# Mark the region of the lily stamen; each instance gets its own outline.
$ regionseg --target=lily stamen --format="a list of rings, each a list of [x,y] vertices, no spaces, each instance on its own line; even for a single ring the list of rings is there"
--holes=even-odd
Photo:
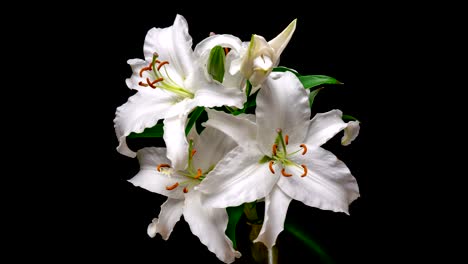
[[[141,86],[146,87],[150,86],[149,85],[140,81],[138,84]]]
[[[288,177],[292,176],[292,174],[288,173],[285,172],[285,168],[282,168],[281,172],[283,176]]]
[[[166,164],[162,163],[164,164],[159,164],[157,167],[158,172],[160,172],[162,167],[170,168],[170,165],[168,164]]]
[[[273,168],[274,161],[270,161],[269,164],[269,168],[273,175],[274,173],[275,175],[275,172]]]
[[[308,171],[308,169],[306,165],[302,164],[301,166],[303,167],[304,171],[304,172],[301,176],[301,177],[305,177],[307,175]]]
[[[157,68],[158,72],[160,69],[160,68],[166,64],[170,64],[169,63],[168,61],[165,61],[161,62]]]
[[[277,152],[277,144],[273,144],[272,149],[273,156],[276,156]]]
[[[199,167],[197,170],[197,175],[193,178],[195,179],[199,179],[202,175],[202,171]]]
[[[188,188],[186,187],[184,187],[183,192],[186,193],[188,192]]]
[[[301,144],[300,147],[304,149],[302,153],[302,155],[305,155],[307,151],[307,146],[305,144]]]
[[[148,65],[150,66],[144,67],[140,70],[139,75],[141,77],[143,77],[143,72],[146,71],[151,71],[152,69],[152,64]]]
[[[179,184],[177,181],[176,183],[170,186],[166,186],[166,190],[172,190],[178,187],[179,185]]]
[[[190,157],[193,158],[193,157],[197,151],[195,150],[197,149],[193,149],[191,152],[191,153]]]
[[[285,144],[288,145],[289,137],[286,133],[285,138]]]
[[[161,77],[157,79],[152,82],[148,79],[150,78],[146,78],[148,85],[152,88],[157,88],[157,87],[153,85],[158,82],[165,80]]]

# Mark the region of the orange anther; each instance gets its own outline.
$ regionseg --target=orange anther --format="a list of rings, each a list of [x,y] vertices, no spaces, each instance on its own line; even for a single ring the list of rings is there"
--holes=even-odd
[[[288,135],[285,135],[285,144],[288,145],[289,137]]]
[[[187,187],[184,187],[183,192],[185,193],[189,192],[188,191]]]
[[[302,147],[304,149],[302,153],[302,155],[305,155],[307,151],[307,146],[305,144],[301,144],[300,147]]]
[[[288,177],[292,176],[292,174],[288,173],[285,172],[285,167],[284,169],[283,167],[281,172],[283,176]]]
[[[301,166],[303,167],[304,171],[304,172],[301,176],[301,177],[305,177],[307,175],[308,171],[308,169],[306,165],[302,164]]]
[[[158,72],[160,69],[160,68],[166,64],[170,64],[169,63],[168,61],[165,61],[161,62],[157,68]]]
[[[160,172],[161,168],[164,167],[170,168],[170,165],[168,164],[159,164],[157,167],[158,172]]]
[[[274,161],[270,161],[269,164],[269,168],[273,175],[274,173],[275,175],[275,172],[273,168]]]
[[[199,167],[197,170],[197,175],[193,178],[195,179],[199,179],[202,175],[202,171]]]
[[[166,190],[172,190],[179,186],[179,184],[177,181],[176,183],[170,186],[166,186]]]
[[[277,144],[273,144],[272,149],[273,156],[276,156],[277,152]]]

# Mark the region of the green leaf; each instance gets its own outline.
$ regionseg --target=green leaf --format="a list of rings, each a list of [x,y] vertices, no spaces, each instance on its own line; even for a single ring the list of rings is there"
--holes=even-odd
[[[164,128],[163,130],[164,125],[161,123],[162,124],[157,124],[154,126],[150,128],[146,128],[143,132],[139,133],[135,133],[133,132],[128,135],[127,138],[145,138],[162,137],[164,133]]]
[[[253,94],[254,95],[249,96],[247,100],[244,104],[244,106],[242,109],[238,109],[234,111],[233,111],[230,113],[234,115],[238,115],[244,113],[245,113],[252,108],[256,106],[256,98],[259,91],[258,89],[258,91]]]
[[[230,239],[233,243],[234,248],[237,249],[236,238],[236,230],[237,224],[241,218],[243,213],[244,208],[243,205],[239,205],[241,206],[233,207],[228,207],[226,208],[228,215],[229,219],[227,227],[225,233]]]
[[[306,235],[297,227],[289,223],[285,223],[284,227],[285,227],[286,232],[287,231],[295,237],[302,242],[313,251],[317,253],[321,260],[321,263],[333,264],[334,262],[328,254],[324,251],[320,245],[311,238]]]
[[[312,107],[314,100],[319,91],[323,89],[323,87],[321,87],[319,88],[314,90],[310,92],[309,97],[309,106]]]
[[[342,115],[342,119],[345,121],[359,121],[358,119],[350,115]]]
[[[335,78],[323,75],[307,75],[305,76],[298,76],[299,79],[303,85],[305,89],[309,89],[323,84],[344,84],[335,79]]]
[[[296,70],[282,66],[280,66],[273,68],[272,72],[284,72],[289,71],[293,73],[298,77],[302,76],[296,71]]]
[[[187,136],[189,133],[191,129],[197,120],[204,111],[204,107],[202,107],[198,106],[191,114],[189,120],[185,129],[185,135]]]
[[[218,81],[222,83],[223,81],[225,69],[225,57],[226,57],[224,49],[220,46],[219,45],[212,48],[210,53],[207,67],[208,71],[208,72],[213,78],[213,79]]]

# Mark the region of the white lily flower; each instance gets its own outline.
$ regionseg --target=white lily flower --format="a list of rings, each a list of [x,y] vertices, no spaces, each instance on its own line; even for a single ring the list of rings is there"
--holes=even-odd
[[[166,149],[153,147],[140,149],[137,154],[140,165],[140,172],[129,181],[135,185],[156,193],[167,196],[167,201],[162,205],[158,218],[153,219],[152,223],[148,226],[148,235],[154,238],[158,232],[166,241],[179,219],[183,215],[193,234],[197,236],[203,244],[221,260],[227,263],[231,263],[242,255],[235,251],[231,241],[225,234],[228,222],[228,214],[224,208],[212,208],[201,204],[201,193],[192,188],[199,184],[214,167],[222,157],[236,146],[235,142],[218,130],[211,128],[206,128],[199,137],[193,128],[190,139],[188,166],[174,167],[166,157]]]
[[[272,73],[266,80],[257,97],[256,120],[238,116],[234,116],[208,109],[209,118],[205,126],[219,129],[236,141],[239,145],[225,156],[205,180],[195,188],[204,193],[204,204],[208,206],[221,207],[235,206],[260,199],[265,197],[265,214],[264,223],[256,241],[260,241],[270,248],[275,244],[278,234],[282,231],[288,206],[292,199],[298,200],[309,206],[331,211],[348,213],[348,205],[359,196],[358,184],[346,165],[330,152],[319,147],[350,124],[342,121],[342,112],[338,110],[318,114],[310,121],[311,112],[308,102],[308,92],[293,73]]]
[[[177,15],[172,26],[165,28],[152,28],[146,35],[144,46],[144,52],[145,60],[135,59],[128,61],[133,71],[132,76],[126,80],[128,87],[138,91],[135,95],[131,96],[128,101],[117,109],[114,121],[115,129],[119,142],[117,150],[121,153],[130,157],[135,157],[136,153],[128,148],[125,139],[131,132],[140,133],[146,128],[154,126],[159,120],[164,119],[164,138],[167,148],[167,155],[173,165],[187,163],[187,156],[178,153],[184,153],[188,146],[184,133],[184,128],[188,114],[197,106],[212,107],[227,105],[242,108],[245,96],[237,89],[227,89],[219,83],[206,78],[202,68],[192,50],[192,39],[188,32],[188,25],[183,16]]]
[[[201,57],[201,63],[206,63],[210,50],[217,45],[231,49],[226,57],[225,78],[223,85],[238,87],[244,83],[247,78],[252,85],[251,94],[255,93],[268,75],[269,75],[274,67],[278,66],[281,54],[289,42],[295,30],[297,20],[295,19],[276,37],[268,42],[260,35],[253,34],[250,41],[242,43],[240,39],[234,36],[227,34],[213,35],[200,42],[195,49],[195,52],[200,59]]]

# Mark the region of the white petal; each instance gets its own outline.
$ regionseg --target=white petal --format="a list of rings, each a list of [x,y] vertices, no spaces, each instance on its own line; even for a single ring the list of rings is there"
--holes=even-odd
[[[348,146],[358,135],[360,130],[360,126],[358,121],[351,121],[347,123],[347,126],[344,131],[344,135],[341,140],[341,144],[345,146]]]
[[[126,103],[116,109],[116,116],[114,120],[114,125],[116,134],[119,141],[119,145],[116,150],[122,154],[131,157],[135,157],[136,153],[128,148],[126,142],[126,138],[131,132],[140,133],[146,128],[153,127],[161,119],[166,117],[173,105],[173,96],[169,95],[165,92],[158,89],[155,90],[151,89],[144,90],[142,89],[128,99]]]
[[[214,128],[209,127],[204,129],[197,141],[194,141],[194,147],[197,151],[194,157],[193,163],[196,168],[201,168],[203,172],[206,172],[210,167],[214,167],[225,155],[235,147],[236,147],[236,143],[230,137],[226,135],[222,132]]]
[[[246,145],[237,147],[226,155],[198,186],[194,188],[205,193],[204,202],[207,206],[220,207],[237,206],[246,202],[251,202],[263,198],[268,195],[278,179],[278,174],[272,174],[268,167],[268,163],[259,164],[259,161],[263,156],[258,149],[252,146]]]
[[[321,146],[338,133],[348,125],[342,120],[342,112],[339,110],[332,110],[328,112],[316,114],[310,122],[305,142],[306,143],[313,146]]]
[[[298,200],[309,206],[316,207],[322,209],[348,213],[348,205],[354,200],[359,197],[359,190],[356,180],[343,162],[339,160],[330,152],[320,147],[315,147],[308,145],[308,152],[303,156],[299,154],[290,158],[299,165],[303,164],[307,166],[308,170],[308,174],[304,177],[299,176],[304,172],[303,167],[287,166],[286,171],[294,175],[290,177],[281,177],[277,185],[289,196],[296,200]]]
[[[232,35],[226,34],[217,34],[206,38],[197,44],[194,50],[194,53],[197,58],[204,58],[208,59],[211,49],[218,45],[222,47],[227,47],[232,49],[237,52],[240,52],[241,47],[242,43],[240,39]]]
[[[269,76],[264,83],[262,88],[257,97],[257,106],[256,110],[257,122],[257,137],[259,145],[266,154],[270,154],[272,145],[273,145],[277,136],[277,129],[280,128],[283,132],[283,136],[288,135],[290,144],[302,143],[306,135],[307,128],[310,117],[310,109],[308,101],[308,94],[299,80],[293,73],[287,72],[281,74]]]
[[[239,89],[235,89],[227,88],[218,82],[213,81],[209,82],[207,80],[202,72],[201,73],[202,69],[198,69],[198,73],[193,75],[193,79],[191,82],[192,88],[195,92],[195,96],[194,100],[198,106],[213,107],[217,107],[225,105],[228,106],[233,106],[238,108],[242,108],[245,101],[244,93]]]
[[[176,116],[164,119],[164,133],[163,137],[167,148],[167,156],[171,162],[173,167],[177,170],[182,170],[186,168],[188,161],[188,144],[187,139],[185,135],[185,127],[187,119],[187,114],[183,114],[180,116]]]
[[[129,180],[133,185],[141,187],[145,189],[171,198],[180,199],[184,198],[182,190],[179,190],[180,187],[173,190],[167,190],[166,187],[174,185],[177,182],[182,182],[186,180],[185,177],[175,174],[173,169],[164,169],[160,172],[156,171],[159,164],[170,164],[170,161],[166,157],[166,148],[156,148],[152,147],[150,148],[143,148],[138,151],[137,155],[140,165],[140,170],[134,177]]]
[[[275,245],[277,237],[282,230],[283,232],[288,207],[292,199],[292,198],[285,194],[280,188],[276,186],[272,191],[265,199],[265,216],[262,228],[258,236],[254,242],[263,242],[267,247],[271,249]]]
[[[148,227],[147,232],[150,237],[154,237],[157,233],[161,234],[162,238],[167,241],[175,225],[179,220],[183,212],[184,200],[168,198],[165,203],[162,204],[159,216],[159,218],[154,218],[152,222]]]
[[[269,71],[273,65],[273,63],[270,57],[266,56],[260,56],[256,58],[255,58],[253,62],[254,71],[255,70]]]
[[[296,25],[297,19],[295,19],[276,37],[273,39],[269,41],[270,46],[275,50],[276,58],[278,58],[288,44],[296,28]]]
[[[165,28],[153,28],[149,30],[145,39],[144,50],[145,61],[152,61],[153,53],[156,52],[159,54],[159,61],[169,61],[169,66],[166,68],[173,68],[181,77],[183,79],[190,75],[194,67],[194,57],[192,49],[192,39],[188,32],[188,27],[187,22],[183,16],[177,14],[173,26]],[[173,75],[172,73],[170,77],[174,78]],[[174,80],[179,84],[178,80]]]
[[[224,208],[212,208],[202,205],[200,201],[200,192],[194,191],[189,191],[186,196],[184,211],[184,218],[188,224],[193,234],[197,236],[203,244],[221,260],[226,263],[230,263],[234,262],[235,258],[239,258],[241,254],[233,249],[232,241],[224,234],[228,223],[228,214]]]
[[[246,79],[243,76],[239,71],[232,73],[231,73],[230,69],[234,67],[231,66],[239,59],[239,54],[234,51],[231,51],[227,54],[226,58],[225,65],[225,72],[224,77],[223,84],[226,88],[239,89],[243,91],[243,94],[245,94],[244,88],[246,83]]]
[[[241,145],[245,144],[254,143],[256,139],[256,130],[257,132],[256,124],[244,116],[243,115],[235,116],[219,111],[208,109],[206,109],[208,116],[208,120],[204,124],[205,127],[211,127],[217,129],[221,131],[232,138],[237,144]]]
[[[126,83],[129,88],[132,89],[139,90],[143,88],[148,90],[148,87],[143,87],[139,85],[139,82],[143,80],[142,79],[139,75],[140,71],[143,67],[147,67],[150,63],[140,59],[132,59],[127,61],[127,63],[131,66],[132,72],[132,73],[131,77],[126,79]]]

